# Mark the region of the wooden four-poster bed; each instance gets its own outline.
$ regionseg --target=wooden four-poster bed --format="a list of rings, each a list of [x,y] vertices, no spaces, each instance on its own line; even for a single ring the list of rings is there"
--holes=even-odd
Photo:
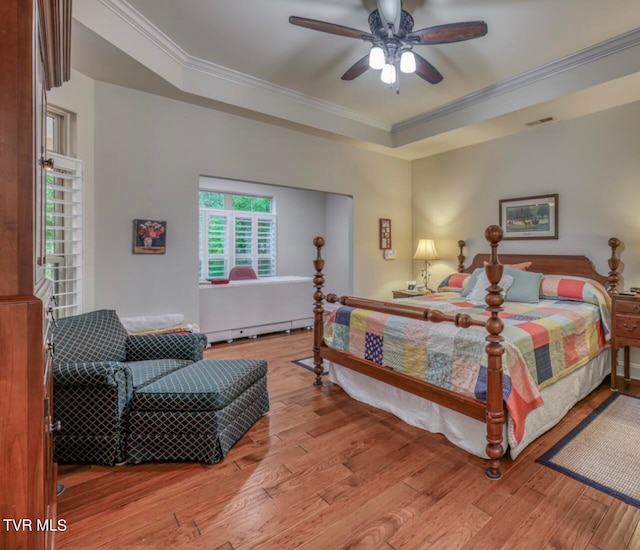
[[[584,321],[576,321],[574,311],[565,314],[559,309],[583,300],[581,292],[594,299],[585,299],[592,311],[587,314],[595,318],[597,310],[598,321],[586,326],[587,336],[578,334],[574,340],[582,342],[574,347],[592,351],[590,357],[570,357],[572,368],[557,375],[558,379],[571,378],[588,359],[595,361],[602,351],[608,348],[607,309],[610,305],[609,294],[617,293],[619,259],[616,252],[621,242],[616,237],[608,240],[612,255],[608,260],[610,271],[607,276],[597,273],[588,257],[573,255],[521,255],[507,254],[498,259],[498,245],[504,235],[500,226],[491,225],[486,229],[485,236],[490,245],[491,254],[477,254],[470,266],[464,268],[463,241],[459,241],[458,272],[477,275],[483,265],[489,284],[485,299],[486,307],[475,305],[476,312],[461,298],[457,298],[456,306],[468,306],[460,312],[438,310],[429,299],[429,307],[424,307],[409,300],[381,301],[323,293],[325,260],[321,256],[325,240],[320,236],[313,240],[316,248],[314,287],[314,340],[313,351],[315,380],[314,385],[322,386],[323,360],[366,376],[375,384],[393,387],[428,401],[439,410],[448,409],[480,422],[486,424],[486,444],[483,455],[489,459],[486,475],[491,479],[499,479],[502,475],[500,462],[506,450],[505,426],[510,410],[504,396],[516,394],[514,379],[522,376],[504,372],[503,361],[506,344],[507,356],[514,357],[511,341],[503,339],[504,320],[514,325],[514,319],[524,322],[533,340],[540,337],[539,330],[530,326],[535,315],[527,309],[525,314],[504,312],[505,294],[498,284],[503,280],[504,266],[526,262],[532,275],[542,274],[549,279],[542,286],[556,285],[553,300],[547,300],[543,305],[545,311],[571,317],[575,325],[584,326]],[[460,329],[474,329],[476,350],[465,349],[464,353],[487,365],[478,365],[483,386],[477,394],[465,395],[429,381],[431,364],[427,364],[421,378],[402,372],[416,368],[397,365],[391,368],[385,364],[382,351],[409,345],[401,343],[392,344],[386,334],[371,334],[363,327],[367,322],[371,324],[405,326],[411,324],[413,332],[421,330],[416,323],[425,325],[425,331],[437,332],[432,323],[449,325],[444,331],[453,332],[459,340]],[[599,374],[591,375],[586,387],[577,391],[573,401],[565,405],[565,410],[553,413],[553,423],[557,422],[576,401],[598,385],[606,374],[601,366]],[[566,342],[547,342],[543,351],[548,355],[545,363],[528,369],[553,370],[554,352],[573,346],[573,339],[568,347]],[[436,365],[441,377],[450,376],[451,362],[445,355],[432,355],[445,359],[446,366]],[[326,321],[325,302],[340,305],[331,314],[330,324]],[[356,317],[356,312],[364,316],[353,322],[356,328],[346,326],[350,321],[340,324],[340,318]],[[353,352],[364,339],[370,356]],[[531,399],[532,409],[542,404],[542,398]],[[570,290],[567,296],[557,289],[563,285]],[[541,355],[539,348],[523,355]],[[507,330],[512,333],[522,329],[510,325]],[[445,337],[439,337],[431,343],[437,346]],[[521,403],[513,408],[515,418],[519,413],[518,409]],[[537,428],[541,434],[552,426]],[[342,350],[337,344],[335,340],[343,340]],[[486,355],[479,358],[483,345]],[[564,354],[574,355],[573,347]],[[595,335],[595,327],[603,333]],[[478,326],[486,331],[478,333]],[[599,362],[608,366],[608,360]],[[478,340],[477,334],[486,335]],[[547,325],[555,323],[545,319]],[[577,297],[574,288],[579,288]],[[430,354],[427,349],[424,359]]]

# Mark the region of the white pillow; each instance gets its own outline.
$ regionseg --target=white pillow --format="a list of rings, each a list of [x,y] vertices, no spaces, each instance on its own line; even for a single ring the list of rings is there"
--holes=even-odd
[[[476,305],[486,304],[485,299],[487,293],[487,289],[490,285],[490,283],[485,272],[480,273],[472,290],[466,297],[467,301]],[[506,292],[513,284],[513,277],[509,275],[503,275],[498,285],[502,288],[501,294],[504,296]]]

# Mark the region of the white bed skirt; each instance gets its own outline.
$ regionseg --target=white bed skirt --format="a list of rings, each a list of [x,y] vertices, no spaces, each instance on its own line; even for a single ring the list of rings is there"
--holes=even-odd
[[[329,371],[329,379],[343,388],[345,392],[353,398],[395,415],[410,425],[435,433],[441,433],[455,445],[481,458],[486,458],[486,424],[407,392],[351,370],[336,363],[325,361]],[[503,448],[509,447],[510,455],[514,460],[528,444],[557,424],[576,403],[585,397],[598,386],[609,372],[609,363],[610,351],[606,349],[584,366],[542,390],[543,404],[529,413],[526,419],[524,435],[521,441],[516,445],[514,441],[509,441],[508,433],[512,432],[505,424]]]

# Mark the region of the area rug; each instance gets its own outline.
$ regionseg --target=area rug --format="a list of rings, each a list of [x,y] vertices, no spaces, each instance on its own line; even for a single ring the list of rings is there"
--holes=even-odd
[[[311,356],[312,357],[301,358],[303,359],[293,360],[292,363],[293,363],[304,368],[308,370],[313,371],[314,365],[313,361],[313,357]],[[328,371],[327,372],[326,368],[322,375],[327,375]]]
[[[638,457],[638,443],[640,439],[640,397],[615,393],[608,398],[571,431],[550,449],[537,459],[538,462],[637,507],[640,507],[640,461]]]

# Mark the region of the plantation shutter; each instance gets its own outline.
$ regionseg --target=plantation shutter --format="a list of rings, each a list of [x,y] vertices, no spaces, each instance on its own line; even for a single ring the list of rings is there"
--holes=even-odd
[[[53,292],[57,299],[57,315],[63,317],[82,313],[82,263],[83,259],[82,248],[82,208],[83,204],[82,189],[83,166],[81,161],[48,151],[48,155],[53,161],[53,169],[46,172],[46,202],[45,275],[53,284]]]
[[[234,266],[252,266],[253,249],[255,229],[252,217],[243,215],[236,214],[234,217],[235,239],[234,262]]]
[[[272,217],[267,218],[263,217],[257,217],[257,273],[259,277],[267,277],[276,275],[276,244],[275,219]]]
[[[228,271],[229,237],[228,227],[229,225],[229,216],[226,214],[214,213],[205,213],[204,216],[206,223],[207,239],[202,240],[205,249],[202,256],[205,260],[205,265],[201,267],[201,274],[203,274],[203,279],[210,278],[220,278],[225,277]],[[201,222],[201,231],[203,225]]]

